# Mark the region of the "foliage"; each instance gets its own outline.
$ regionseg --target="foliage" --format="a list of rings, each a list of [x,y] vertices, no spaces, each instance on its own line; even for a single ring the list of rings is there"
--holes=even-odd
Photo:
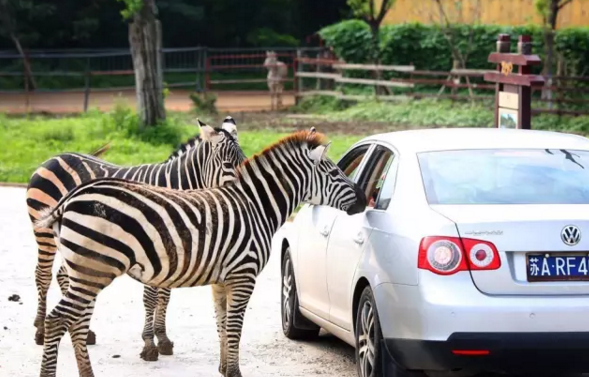
[[[437,70],[449,70],[452,66],[452,56],[446,39],[438,26],[415,23],[381,26],[380,35],[381,61],[385,64],[414,64],[418,69]],[[532,37],[532,52],[544,58],[542,27],[536,25],[514,26],[484,25],[472,25],[458,24],[451,26],[457,38],[457,44],[460,49],[465,49],[471,27],[473,31],[473,46],[466,65],[470,68],[488,69],[490,65],[487,61],[489,53],[495,51],[497,34],[506,33],[512,35],[512,49],[515,53],[518,35],[527,34]],[[351,63],[366,63],[370,56],[370,30],[366,24],[357,20],[348,20],[323,28],[319,32],[327,45],[333,48],[336,55]],[[589,74],[589,27],[559,29],[556,33],[555,46],[557,52],[567,59],[567,64],[571,65],[570,69],[578,74]],[[536,73],[542,67],[535,67]]]
[[[484,103],[470,104],[438,100],[417,100],[397,103],[365,102],[352,106],[343,111],[331,112],[323,112],[323,115],[334,121],[372,121],[385,122],[391,127],[413,128],[432,127],[493,127],[492,103]],[[569,117],[561,117],[549,114],[541,114],[532,116],[532,128],[536,129],[569,132],[585,135],[589,135],[589,116]]]
[[[303,97],[299,103],[290,110],[296,113],[302,113],[323,114],[338,111],[344,110],[349,107],[345,102],[338,99],[332,96],[320,96]]]
[[[267,28],[261,28],[253,31],[249,33],[247,37],[247,41],[250,45],[258,47],[267,46],[296,47],[300,44],[299,40],[291,35],[278,33],[271,29]]]
[[[143,0],[118,0],[116,1],[124,3],[125,7],[122,11],[121,9],[121,15],[122,15],[124,19],[129,19],[133,17],[136,13],[140,12],[144,5]]]
[[[214,93],[206,93],[202,94],[198,93],[191,93],[189,98],[193,101],[194,110],[198,113],[210,114],[213,115],[219,113],[217,112],[216,103],[217,97]]]
[[[247,37],[258,30],[269,29],[282,36],[290,36],[300,41],[311,35],[322,26],[336,22],[347,16],[346,0],[319,1],[315,0],[197,0],[157,0],[158,17],[161,22],[163,43],[166,48],[203,46],[214,47],[241,47],[252,46]],[[128,48],[128,25],[122,20],[121,13],[128,19],[140,8],[143,0],[0,0],[4,2],[10,2],[30,9],[16,14],[16,20],[23,35],[22,42],[28,48]],[[9,38],[0,36],[0,49],[14,49],[13,43]],[[279,39],[278,42],[293,43],[292,39]],[[0,12],[0,18],[6,13]],[[34,3],[34,7],[28,5]]]

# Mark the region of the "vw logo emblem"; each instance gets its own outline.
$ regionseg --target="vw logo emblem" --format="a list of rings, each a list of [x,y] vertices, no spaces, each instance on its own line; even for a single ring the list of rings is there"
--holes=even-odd
[[[561,238],[564,243],[569,246],[573,246],[577,245],[580,241],[581,237],[581,233],[578,227],[577,227],[573,225],[568,225],[563,228],[561,232]]]

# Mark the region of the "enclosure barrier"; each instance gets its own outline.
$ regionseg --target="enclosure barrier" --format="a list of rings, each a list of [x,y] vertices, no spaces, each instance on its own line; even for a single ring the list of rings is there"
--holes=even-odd
[[[197,92],[230,90],[247,95],[255,90],[269,96],[266,77],[267,71],[263,65],[267,50],[275,51],[279,59],[287,64],[289,75],[284,81],[288,93],[295,95],[296,100],[307,96],[326,95],[352,101],[362,101],[376,98],[380,101],[396,101],[423,98],[444,98],[460,101],[476,101],[493,100],[496,85],[483,81],[484,75],[494,70],[468,69],[454,69],[447,71],[435,71],[419,70],[413,65],[392,65],[350,64],[338,59],[324,47],[302,48],[218,48],[195,47],[191,48],[165,48],[161,49],[165,86],[171,88],[185,88]],[[73,50],[29,51],[24,57],[12,52],[0,51],[0,95],[23,95],[23,102],[28,109],[30,95],[37,93],[82,93],[83,109],[87,111],[92,93],[134,90],[134,73],[131,55],[128,49]],[[546,113],[573,115],[589,114],[589,76],[565,76],[557,74],[543,86],[535,86],[531,88],[534,103],[548,105],[531,109],[533,113]],[[373,95],[359,94],[349,90],[354,87],[385,88],[389,93],[384,95],[375,90]],[[553,98],[539,98],[538,91],[551,90],[554,94]],[[25,67],[25,60],[31,68],[32,77],[28,77]],[[61,86],[54,84],[57,77]]]
[[[480,91],[495,91],[495,85],[482,81],[486,74],[495,73],[497,70],[485,69],[453,69],[449,71],[436,71],[418,70],[412,65],[403,66],[395,65],[347,64],[340,60],[316,59],[302,57],[297,59],[298,69],[295,76],[299,81],[297,98],[321,95],[337,97],[342,100],[359,101],[374,99],[381,101],[399,101],[411,99],[432,98],[448,99],[460,101],[491,101],[495,98],[494,94],[480,94]],[[558,106],[555,108],[532,108],[532,114],[547,113],[562,115],[589,115],[589,98],[582,96],[589,93],[589,77],[579,76],[565,76],[557,75],[552,77],[553,85],[531,86],[532,93],[550,90],[555,93],[556,98],[533,98],[534,101]],[[342,84],[353,84],[373,87],[378,86],[400,88],[400,93],[386,95],[378,94],[378,90],[371,95],[355,95],[346,93],[346,87]],[[380,80],[346,77],[344,71],[385,72],[393,72],[404,74],[409,77],[394,77],[387,80]],[[305,66],[325,67],[333,72],[326,73],[318,71],[305,71]],[[308,89],[303,84],[303,79],[315,79],[317,83],[315,89]],[[438,91],[434,93],[416,89],[430,88],[438,86]],[[585,105],[584,108],[566,109],[564,105]],[[574,86],[566,83],[571,81],[588,84],[585,86]],[[317,88],[322,81],[329,90],[322,90]],[[458,89],[467,89],[468,93],[459,93]],[[567,98],[567,96],[576,96],[579,98]],[[449,94],[444,93],[447,89],[451,90]],[[472,79],[478,80],[482,82],[472,82]],[[338,89],[335,84],[340,84]]]

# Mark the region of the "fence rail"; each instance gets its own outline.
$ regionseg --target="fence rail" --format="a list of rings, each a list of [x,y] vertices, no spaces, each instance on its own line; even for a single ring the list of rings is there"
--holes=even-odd
[[[361,101],[375,96],[350,92],[349,87],[378,87],[388,91],[387,96],[375,91],[376,97],[383,101],[398,101],[413,98],[446,98],[459,101],[478,101],[494,98],[495,85],[482,81],[484,74],[497,71],[488,69],[454,69],[447,71],[435,71],[419,70],[413,65],[392,65],[352,64],[336,59],[324,47],[301,48],[224,48],[191,47],[187,48],[164,48],[159,51],[162,58],[164,78],[167,88],[186,88],[198,92],[214,90],[267,90],[266,68],[263,64],[267,50],[276,51],[278,58],[288,66],[288,77],[284,78],[286,92],[294,93],[297,98],[319,95],[326,95],[352,101]],[[84,111],[86,111],[91,93],[134,89],[134,72],[130,49],[118,48],[105,49],[37,50],[27,50],[24,57],[13,51],[0,51],[0,94],[25,94],[25,99],[33,92],[71,92],[78,91],[84,93]],[[552,84],[534,88],[534,104],[546,105],[533,110],[537,112],[572,115],[589,114],[589,77],[554,75],[551,80]],[[542,98],[537,93],[543,90],[552,90],[553,98]],[[27,79],[28,66],[33,80]],[[304,85],[314,81],[315,86]]]
[[[398,101],[413,98],[439,98],[466,101],[494,100],[496,85],[485,82],[476,82],[472,80],[482,80],[485,74],[491,72],[496,73],[496,70],[482,69],[453,69],[449,71],[436,71],[416,70],[413,65],[404,66],[392,65],[347,64],[335,59],[316,59],[300,56],[297,60],[299,69],[295,76],[299,81],[297,98],[320,95],[331,96],[344,100],[357,101],[376,98],[381,101]],[[532,91],[537,93],[547,90],[552,91],[555,96],[551,98],[534,97],[535,102],[548,104],[548,107],[533,108],[533,113],[545,113],[563,115],[589,115],[589,98],[582,95],[589,92],[589,85],[581,86],[575,86],[570,82],[589,83],[589,77],[579,76],[557,76],[552,77],[553,84],[532,87]],[[361,95],[346,93],[346,86],[340,85],[336,89],[336,84],[352,84],[373,87],[392,87],[404,90],[403,92],[383,95],[375,91],[373,95]],[[365,71],[372,76],[374,72],[403,74],[407,77],[392,77],[380,80],[351,77],[345,77],[345,71]],[[302,82],[306,79],[316,79],[315,88],[306,89]],[[439,90],[435,93],[424,91],[427,87],[431,88],[437,86]],[[315,71],[305,71],[305,66],[316,66]],[[567,108],[567,105],[579,105],[585,108]],[[459,93],[458,89],[467,89],[469,93]],[[578,96],[578,98],[566,98],[570,94]],[[449,88],[450,94],[443,93]]]

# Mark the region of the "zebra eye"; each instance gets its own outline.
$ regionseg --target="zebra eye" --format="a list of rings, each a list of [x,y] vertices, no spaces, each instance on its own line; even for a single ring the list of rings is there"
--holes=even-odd
[[[339,171],[337,169],[333,169],[329,171],[329,175],[333,177],[338,177],[339,175]]]

